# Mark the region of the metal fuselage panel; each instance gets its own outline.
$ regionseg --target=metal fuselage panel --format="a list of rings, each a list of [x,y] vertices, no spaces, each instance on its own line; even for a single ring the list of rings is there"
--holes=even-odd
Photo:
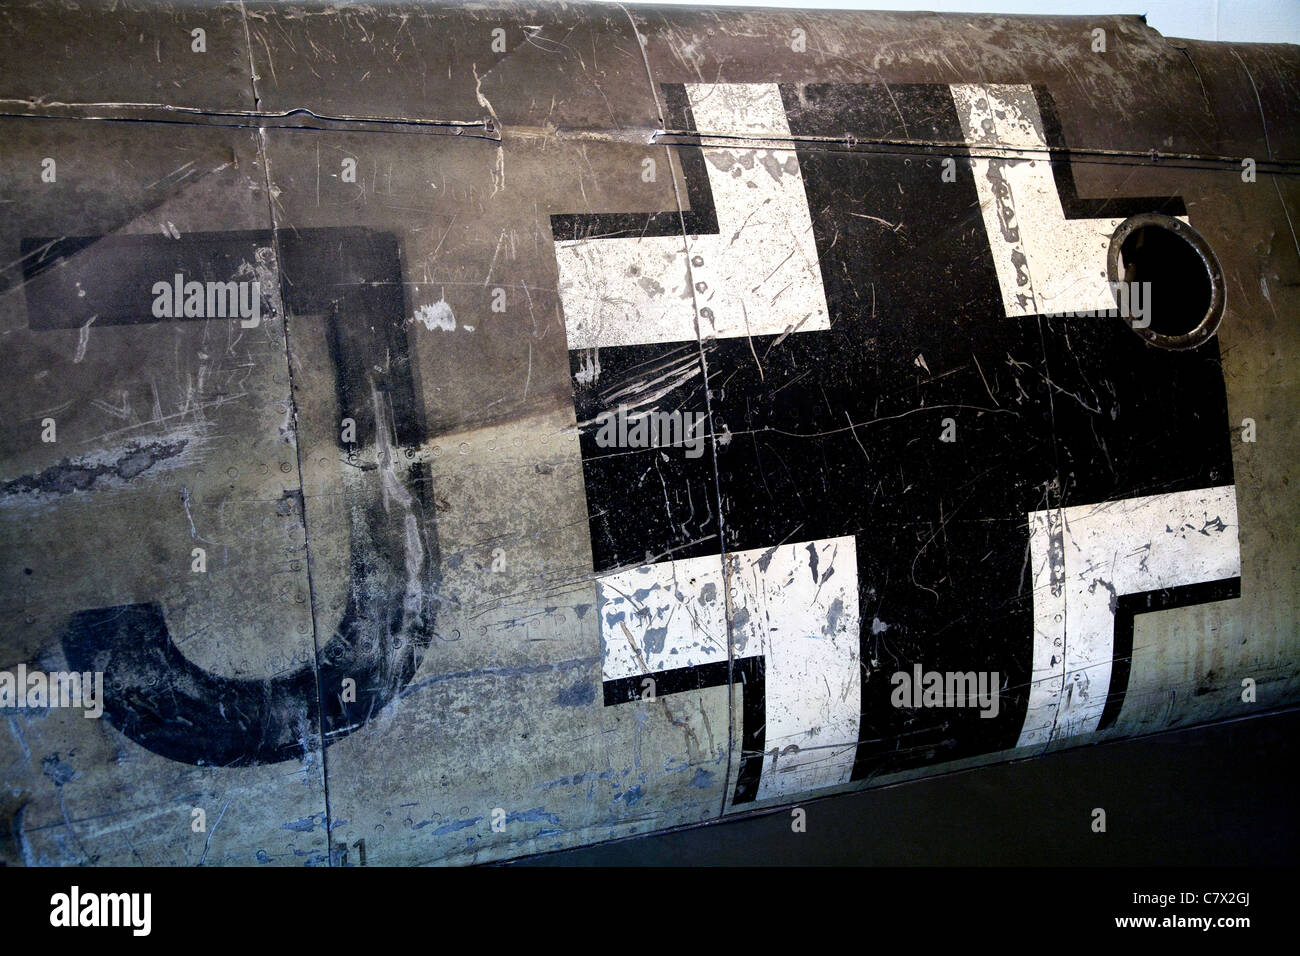
[[[30,3],[0,12],[0,337],[6,357],[0,430],[0,854],[12,864],[242,864],[475,863],[565,848],[1068,747],[1294,706],[1300,696],[1296,501],[1300,110],[1297,48],[1171,41],[1130,17],[1031,18],[599,8]],[[1211,272],[1150,252],[1146,287],[1111,237],[1150,219],[1201,237]],[[1217,330],[1175,349],[1137,334],[1161,299],[1195,301],[1201,283],[1215,298]]]

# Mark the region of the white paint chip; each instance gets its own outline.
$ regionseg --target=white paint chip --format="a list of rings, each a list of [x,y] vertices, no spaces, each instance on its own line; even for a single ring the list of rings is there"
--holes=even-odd
[[[445,301],[440,299],[439,301],[430,305],[419,306],[415,314],[415,321],[419,321],[430,331],[437,330],[454,331],[456,327],[456,320],[451,308]]]

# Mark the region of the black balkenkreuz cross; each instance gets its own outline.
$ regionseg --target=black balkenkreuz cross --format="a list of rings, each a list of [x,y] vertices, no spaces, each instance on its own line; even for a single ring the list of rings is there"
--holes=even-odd
[[[711,261],[695,252],[750,210],[724,210],[712,186],[767,164],[774,178],[792,172],[768,146],[690,137],[702,104],[727,89],[666,85],[670,127],[687,133],[678,149],[690,211],[552,217],[558,257],[595,254],[606,270],[587,301],[570,289],[565,304],[595,567],[625,600],[601,606],[606,655],[605,704],[637,700],[650,673],[656,695],[740,682],[744,683],[743,754],[733,804],[759,797],[764,754],[781,752],[789,740],[771,740],[771,665],[760,654],[715,652],[683,667],[661,656],[628,672],[610,673],[609,661],[631,637],[625,612],[642,613],[645,639],[632,653],[646,654],[662,613],[622,592],[628,568],[849,537],[856,547],[860,719],[843,777],[851,779],[1015,747],[1025,730],[1034,665],[1034,580],[1030,543],[1031,513],[1232,485],[1226,402],[1216,342],[1187,353],[1150,348],[1119,319],[1007,315],[970,155],[960,150],[947,182],[942,172],[951,148],[863,152],[798,144],[844,139],[963,143],[963,126],[949,86],[782,85],[778,92],[796,151],[827,311],[824,324],[792,329],[807,317],[798,300],[777,331],[728,333],[705,300],[720,278],[736,288],[749,318],[784,290],[765,285],[756,260]],[[640,269],[651,250],[623,254],[602,242],[674,236],[693,266],[689,279],[704,335],[673,335],[653,296],[637,311],[620,300],[657,281]],[[606,448],[595,441],[598,416],[630,404],[642,412],[706,413],[714,452],[692,460],[678,448]],[[1083,200],[1076,194],[1057,111],[1045,89],[1034,90],[1051,168],[1064,219],[1124,218],[1137,212],[1186,213],[1179,198]],[[998,710],[895,707],[891,673],[925,671],[997,673]],[[1181,590],[1148,589],[1121,606],[1101,727],[1114,722],[1127,685],[1134,601],[1141,611],[1234,595],[1239,580],[1230,575]],[[794,242],[770,216],[759,239],[779,249]],[[561,295],[580,268],[560,262]]]

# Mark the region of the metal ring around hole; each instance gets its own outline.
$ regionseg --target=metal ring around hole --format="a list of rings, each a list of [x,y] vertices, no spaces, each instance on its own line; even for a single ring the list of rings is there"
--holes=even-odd
[[[1124,281],[1120,271],[1120,257],[1123,244],[1134,231],[1147,226],[1162,228],[1172,232],[1190,245],[1202,262],[1210,279],[1211,289],[1211,301],[1199,324],[1189,332],[1178,335],[1165,335],[1148,328],[1137,328],[1126,320],[1126,324],[1150,346],[1172,350],[1185,350],[1199,347],[1217,333],[1226,309],[1226,288],[1220,263],[1207,241],[1191,226],[1179,219],[1159,213],[1140,213],[1122,221],[1112,235],[1107,257],[1107,269],[1109,281],[1119,303],[1118,288],[1115,284]]]

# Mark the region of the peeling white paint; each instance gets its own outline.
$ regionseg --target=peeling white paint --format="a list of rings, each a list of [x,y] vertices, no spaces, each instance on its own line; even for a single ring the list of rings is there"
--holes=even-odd
[[[578,384],[583,386],[595,384],[599,379],[601,370],[599,358],[599,349],[584,350],[579,370],[575,374],[575,380]]]
[[[430,331],[437,330],[454,331],[456,327],[456,320],[451,308],[444,300],[440,299],[436,302],[431,304],[418,307],[413,320],[421,323]]]
[[[718,235],[562,240],[555,243],[560,292],[569,349],[775,334],[829,329],[828,313],[805,190],[795,150],[787,148],[791,136],[778,86],[774,84],[686,84],[698,130],[771,138],[759,141],[765,148],[702,148],[719,228]]]
[[[1220,580],[1241,575],[1235,487],[1226,486],[1029,513],[1030,551],[1034,592],[1033,670],[1028,709],[1017,746],[1028,747],[1097,730],[1109,690],[1115,622],[1114,601],[1122,595]]]
[[[597,598],[603,646],[603,676],[605,681],[727,660],[727,629],[721,556],[712,556],[662,562],[604,575],[597,580]]]
[[[1005,157],[971,159],[975,182],[1007,316],[1107,310],[1117,307],[1108,283],[1107,259],[1111,236],[1122,218],[1066,219],[1050,164],[1043,123],[1030,85],[951,85],[951,92],[968,146],[986,151],[1005,150]]]
[[[603,651],[603,679],[608,681],[728,660],[728,603],[733,659],[764,656],[766,718],[763,768],[757,799],[781,797],[850,781],[860,725],[859,613],[856,544],[849,536],[732,553],[726,557],[726,571],[718,555],[663,562],[601,576],[597,584]]]
[[[858,744],[861,711],[860,626],[855,538],[847,536],[733,554],[727,557],[734,641],[737,657],[762,653],[765,658],[766,719],[763,768],[757,795],[759,800],[785,796],[849,782]]]

